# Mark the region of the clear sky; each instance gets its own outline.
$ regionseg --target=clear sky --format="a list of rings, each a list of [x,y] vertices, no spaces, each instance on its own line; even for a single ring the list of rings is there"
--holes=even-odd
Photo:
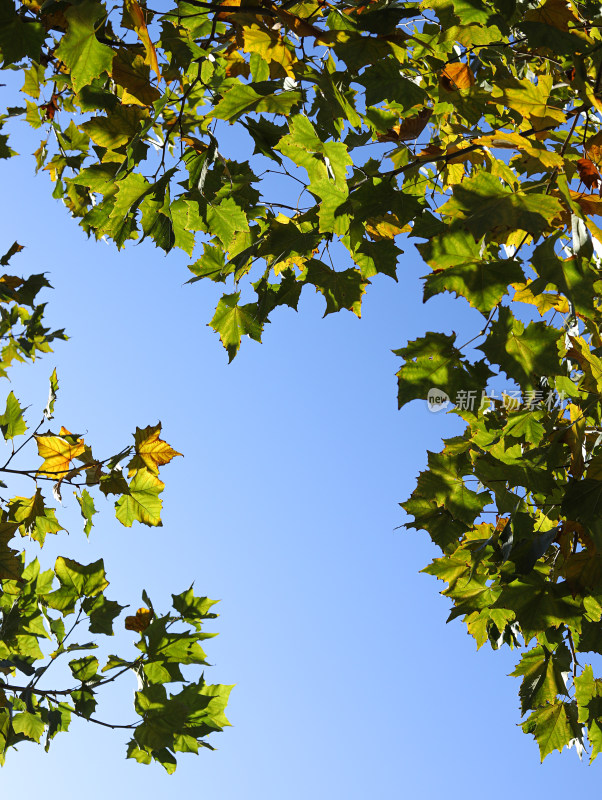
[[[46,293],[49,321],[66,329],[72,338],[38,363],[14,369],[12,388],[35,421],[47,398],[48,375],[56,365],[61,387],[53,425],[84,433],[98,453],[111,454],[129,441],[134,428],[162,421],[164,438],[185,456],[165,468],[163,528],[123,528],[115,521],[110,503],[102,504],[89,542],[82,535],[76,501],[65,491],[60,519],[73,523],[71,537],[55,537],[40,556],[48,564],[59,552],[87,563],[102,556],[113,588],[107,595],[138,608],[143,587],[159,608],[194,581],[197,592],[219,599],[218,637],[207,642],[209,683],[235,683],[228,714],[233,726],[212,739],[218,751],[180,758],[176,774],[169,778],[159,765],[145,767],[124,759],[126,735],[74,721],[71,734],[57,735],[48,754],[32,743],[10,752],[0,778],[3,792],[55,800],[78,795],[94,800],[131,796],[161,798],[174,794],[223,800],[317,800],[404,797],[506,798],[509,790],[552,796],[598,789],[598,763],[589,769],[573,752],[552,755],[540,767],[537,744],[519,729],[518,680],[508,677],[520,653],[477,649],[460,621],[445,625],[449,603],[437,593],[444,585],[418,571],[437,554],[425,533],[396,529],[406,519],[398,504],[409,496],[428,449],[439,450],[442,437],[460,429],[455,417],[431,413],[421,401],[397,412],[394,349],[429,330],[455,330],[463,341],[478,332],[481,318],[463,302],[438,297],[423,306],[419,278],[426,270],[410,242],[401,258],[399,284],[383,276],[368,289],[362,321],[345,312],[322,319],[324,299],[304,293],[298,315],[289,309],[276,311],[260,345],[247,340],[231,366],[217,336],[207,325],[220,293],[213,285],[185,286],[187,257],[178,251],[166,257],[147,243],[118,252],[110,245],[88,241],[60,203],[51,199],[48,178],[33,175],[32,159],[24,157],[0,163],[3,199],[3,253],[15,239],[28,248],[10,264],[19,273],[46,271],[55,289]],[[130,722],[134,675],[100,705],[97,716],[111,722]],[[133,635],[120,629],[119,647],[127,647]],[[25,153],[34,149],[16,139],[13,146]]]

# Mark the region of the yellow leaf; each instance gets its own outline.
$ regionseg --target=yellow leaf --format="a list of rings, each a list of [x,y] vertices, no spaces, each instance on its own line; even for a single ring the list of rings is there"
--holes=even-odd
[[[160,97],[160,93],[149,81],[149,66],[140,54],[132,56],[126,52],[120,51],[114,59],[112,76],[113,82],[124,89],[121,101],[124,105],[131,104],[149,106]]]
[[[448,91],[454,91],[458,89],[466,89],[475,84],[475,78],[471,68],[460,62],[454,62],[446,65],[440,75],[440,82],[444,89]]]
[[[602,199],[598,195],[592,194],[580,193],[570,189],[570,197],[577,202],[585,215],[602,215]]]
[[[82,454],[86,448],[83,439],[78,439],[75,444],[70,444],[63,436],[71,435],[65,428],[61,428],[61,436],[35,436],[38,447],[38,453],[45,460],[36,473],[50,475],[59,479],[65,476],[70,469],[71,461]]]
[[[598,166],[602,160],[602,132],[598,132],[587,140],[585,147],[587,153],[590,159]]]
[[[533,282],[530,280],[525,283],[516,283],[511,285],[515,290],[513,300],[534,305],[542,316],[549,310],[554,309],[560,313],[568,313],[569,307],[567,299],[561,295],[547,292],[535,294],[531,291],[530,284]]]
[[[565,115],[561,109],[554,105],[550,104],[550,95],[552,91],[553,79],[551,75],[539,75],[536,84],[527,78],[514,81],[512,85],[503,89],[503,102],[512,109],[522,115],[529,125],[539,129],[552,125],[560,125],[566,121]],[[498,102],[498,94],[495,88],[492,98],[493,103]]]
[[[220,0],[220,8],[225,6],[228,7],[232,7],[232,11],[221,11],[215,16],[219,20],[230,20],[231,16],[229,15],[242,11],[244,14],[244,10],[241,6],[241,0]]]
[[[248,63],[237,50],[231,50],[230,48],[223,54],[227,64],[225,71],[228,77],[236,77],[240,75],[246,78],[248,78],[250,74],[250,67]]]
[[[481,137],[473,140],[472,143],[477,145],[484,146],[494,149],[515,149],[523,152],[541,162],[544,167],[549,168],[560,167],[564,164],[562,156],[558,153],[548,149],[540,142],[521,135],[517,133],[496,132],[495,134]]]
[[[170,462],[173,458],[182,454],[176,451],[167,443],[159,438],[161,430],[161,424],[154,426],[148,426],[143,429],[137,428],[134,435],[135,441],[135,455],[128,466],[130,478],[138,469],[146,468],[154,475],[158,475],[158,468]]]
[[[286,74],[291,77],[294,77],[293,65],[297,60],[293,51],[285,45],[283,39],[274,32],[267,32],[254,25],[244,29],[244,51],[250,53],[256,53],[266,60],[268,63],[275,62],[280,65]]]
[[[200,154],[208,151],[209,145],[201,141],[197,138],[192,136],[185,135],[181,137],[183,142]]]
[[[402,224],[394,213],[368,219],[365,224],[365,228],[368,234],[375,240],[388,239],[392,239],[397,235],[412,230],[408,224]]]
[[[146,50],[146,62],[157,75],[158,79],[161,80],[161,74],[160,72],[155,48],[150,38],[145,19],[144,13],[137,0],[125,0],[125,7],[130,16],[135,29]]]

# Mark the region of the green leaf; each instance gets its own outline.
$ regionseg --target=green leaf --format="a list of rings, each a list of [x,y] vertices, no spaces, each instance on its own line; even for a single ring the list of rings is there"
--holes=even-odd
[[[139,124],[145,115],[142,109],[130,106],[119,106],[105,116],[96,116],[81,124],[81,127],[96,144],[111,150],[117,149],[128,142],[137,133]]]
[[[75,711],[81,716],[88,719],[95,711],[97,703],[93,693],[87,689],[71,690],[71,697],[74,702]]]
[[[553,229],[562,213],[562,208],[558,199],[542,193],[530,194],[513,191],[509,188],[504,187],[500,181],[492,175],[479,171],[475,176],[453,187],[453,197],[437,211],[449,218],[455,227],[465,228],[478,239],[488,234],[499,235],[518,229],[536,235]]]
[[[454,292],[468,300],[470,304],[483,313],[488,313],[502,298],[507,292],[508,285],[524,280],[524,275],[518,262],[512,259],[491,261],[485,256],[481,256],[479,244],[472,235],[463,231],[452,231],[448,233],[435,237],[425,244],[416,245],[425,260],[435,271],[425,277],[424,300],[444,291]]]
[[[159,495],[163,490],[165,485],[161,480],[147,469],[139,469],[135,474],[128,487],[128,493],[122,496],[115,505],[117,518],[124,526],[129,527],[136,521],[151,526],[161,526],[160,514],[162,505]]]
[[[275,93],[271,91],[278,86],[270,81],[266,84],[258,84],[250,85],[238,83],[226,92],[211,114],[212,118],[233,122],[244,113],[255,112],[261,112],[277,114],[288,116],[293,108],[298,105],[302,98],[301,92],[285,91]]]
[[[540,574],[532,574],[511,582],[504,587],[496,606],[513,610],[527,641],[538,631],[546,631],[549,627],[558,628],[563,625],[568,625],[578,630],[583,614],[582,600],[578,597],[573,597],[567,583],[553,584],[546,581]]]
[[[24,434],[27,430],[27,426],[23,417],[23,411],[12,390],[7,397],[6,411],[0,417],[0,428],[5,440],[10,440],[17,436]]]
[[[524,732],[532,734],[538,743],[542,763],[546,756],[555,750],[562,751],[565,746],[569,746],[576,741],[582,743],[582,730],[578,720],[577,707],[575,703],[555,702],[535,710],[522,725]]]
[[[19,580],[23,569],[23,564],[20,554],[14,549],[8,546],[8,542],[13,538],[18,527],[18,523],[0,522],[0,580]]]
[[[195,597],[192,586],[187,590],[178,595],[172,594],[173,607],[182,617],[188,621],[192,620],[194,621],[217,618],[217,614],[209,611],[218,601],[211,600],[206,597]]]
[[[599,519],[602,508],[602,481],[589,478],[584,478],[580,480],[571,480],[567,485],[562,503],[562,512],[570,519],[588,523],[592,523]]]
[[[490,363],[499,365],[509,378],[515,380],[523,389],[536,387],[541,376],[555,375],[559,370],[558,343],[562,332],[542,322],[530,322],[527,326],[515,317],[507,306],[502,306],[499,310],[498,319],[493,324],[485,342],[478,347],[487,357]]]
[[[69,23],[65,34],[62,38],[55,54],[70,70],[74,90],[78,92],[81,88],[90,84],[94,78],[98,77],[104,73],[110,73],[115,53],[111,48],[99,42],[95,34],[96,23],[107,14],[103,5],[95,0],[85,0],[80,3],[67,9],[64,13]]]
[[[590,764],[602,750],[602,680],[594,678],[591,665],[586,665],[580,675],[575,677],[575,697],[579,710],[579,722],[586,723],[588,737],[591,747]]]
[[[54,410],[54,406],[57,398],[58,386],[58,380],[55,368],[50,377],[50,385],[48,402],[44,412],[44,417],[49,420],[53,418]]]
[[[113,635],[113,622],[126,607],[121,605],[115,601],[108,600],[102,593],[94,597],[86,598],[82,604],[82,608],[89,617],[90,622],[89,629],[91,633],[100,633],[106,635]]]
[[[18,523],[20,532],[24,536],[28,535],[43,545],[47,534],[55,534],[64,529],[58,522],[55,515],[55,510],[44,505],[44,499],[41,491],[39,488],[33,498],[16,497],[11,500],[9,506],[10,519]]]
[[[55,572],[61,585],[59,589],[47,595],[46,599],[50,607],[67,613],[71,613],[78,599],[84,597],[94,597],[101,593],[108,585],[105,575],[103,559],[101,559],[88,565],[84,565],[73,560],[62,557],[58,557],[55,564]]]
[[[46,727],[44,721],[36,714],[28,712],[23,712],[13,716],[12,723],[13,730],[17,733],[23,734],[23,736],[36,742],[40,741]]]
[[[80,659],[74,659],[68,663],[74,678],[82,683],[88,681],[96,675],[98,671],[99,665],[98,659],[93,656],[87,656]]]
[[[228,250],[237,231],[249,231],[249,225],[245,214],[232,198],[226,198],[219,203],[219,205],[209,207],[207,211],[207,220],[211,232],[217,236],[221,241],[225,249]]]
[[[81,495],[76,492],[74,492],[76,498],[80,506],[81,514],[85,521],[84,530],[85,534],[88,536],[93,526],[92,517],[97,512],[95,508],[93,498],[86,489],[82,489]]]
[[[239,306],[240,292],[222,296],[218,303],[215,313],[209,325],[219,334],[221,341],[228,353],[230,363],[237,353],[240,346],[242,336],[247,335],[256,341],[260,341],[264,324],[257,319],[257,308],[252,304]]]
[[[570,653],[565,645],[561,645],[553,652],[542,646],[538,646],[524,653],[519,663],[511,675],[515,677],[524,676],[519,693],[521,700],[521,714],[556,700],[557,695],[567,695],[567,688],[566,684],[571,665],[571,658]]]
[[[468,525],[472,524],[482,511],[491,501],[491,497],[488,492],[476,492],[469,488],[462,476],[464,471],[468,472],[469,468],[462,458],[453,454],[428,452],[428,470],[421,473],[418,479],[416,490],[418,495],[428,498],[447,510],[453,518]]]
[[[362,72],[359,82],[366,87],[365,101],[367,106],[374,106],[385,100],[399,103],[403,108],[408,110],[416,106],[424,106],[428,97],[425,91],[413,82],[402,75],[399,61],[394,57],[380,60]]]
[[[453,403],[459,392],[467,392],[479,405],[488,380],[493,374],[484,360],[473,364],[466,360],[459,349],[454,346],[456,335],[428,332],[425,336],[408,343],[406,347],[392,351],[398,356],[404,359],[404,363],[397,373],[398,381],[398,408],[415,399],[427,400],[429,390],[436,388],[446,393]]]
[[[332,269],[322,262],[316,259],[312,259],[307,262],[306,269],[302,276],[303,281],[314,286],[324,297],[326,301],[326,310],[324,316],[345,308],[353,312],[357,317],[361,317],[361,301],[369,282],[362,275],[360,271],[352,268],[339,272]]]
[[[0,49],[3,61],[3,67],[16,63],[27,57],[35,61],[39,60],[42,47],[46,34],[43,26],[40,22],[25,21],[17,14],[14,3],[10,0],[0,0]]]

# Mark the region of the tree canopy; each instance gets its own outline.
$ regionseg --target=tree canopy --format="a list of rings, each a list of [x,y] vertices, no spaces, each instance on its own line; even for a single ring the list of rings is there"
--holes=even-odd
[[[182,1],[160,9],[131,0],[110,7],[95,0],[0,1],[0,43],[4,71],[22,76],[22,98],[3,109],[0,157],[12,157],[11,123],[23,118],[41,134],[35,165],[53,179],[55,192],[88,235],[113,241],[119,249],[130,240],[148,239],[167,252],[176,246],[190,255],[191,282],[207,279],[226,286],[210,323],[232,360],[244,334],[257,341],[278,306],[296,308],[308,284],[325,297],[325,314],[347,309],[360,316],[362,297],[379,274],[404,281],[401,245],[415,245],[426,266],[424,300],[448,292],[467,301],[484,319],[473,340],[459,344],[454,333],[431,332],[400,347],[399,405],[433,396],[432,410],[450,403],[467,428],[430,459],[405,507],[414,527],[428,532],[443,554],[425,570],[446,582],[452,618],[462,617],[478,645],[526,647],[516,668],[524,730],[536,738],[542,757],[566,746],[589,747],[592,760],[602,748],[602,682],[586,662],[588,652],[601,654],[602,332],[600,261],[602,234],[594,219],[602,214],[602,45],[600,4],[591,0],[424,0],[420,4],[384,0],[277,2],[266,0]],[[153,524],[156,497],[141,511],[120,482],[117,516]],[[139,453],[132,482],[161,483]],[[58,463],[68,475],[64,453],[85,445],[63,429]],[[490,381],[505,375],[507,392],[494,398]]]

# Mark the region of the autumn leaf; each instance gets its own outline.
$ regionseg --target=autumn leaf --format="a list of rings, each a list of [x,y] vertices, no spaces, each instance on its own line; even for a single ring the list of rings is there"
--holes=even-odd
[[[601,177],[594,163],[589,158],[580,158],[577,162],[579,177],[582,183],[589,189],[596,188],[600,186]]]
[[[45,118],[50,121],[53,121],[56,113],[59,107],[58,104],[59,96],[54,92],[49,102],[40,106],[44,111]]]
[[[587,140],[585,144],[585,149],[588,157],[598,166],[602,160],[602,132],[598,132]]]
[[[145,18],[145,13],[141,7],[137,0],[124,0],[124,7],[129,14],[136,32],[144,45],[146,52],[146,62],[156,74],[159,81],[161,80],[161,74],[158,63],[156,50],[150,38]]]
[[[274,7],[274,10],[279,19],[299,37],[312,37],[318,41],[327,44],[331,44],[331,38],[327,35],[318,27],[309,21],[295,15],[285,9]]]
[[[432,109],[428,108],[424,108],[416,116],[405,119],[399,124],[388,129],[386,133],[377,135],[378,141],[389,142],[401,142],[414,140],[420,135],[426,126],[432,114]]]
[[[228,20],[231,16],[231,14],[241,11],[242,5],[241,0],[220,0],[219,4],[221,9],[215,17],[219,20]],[[222,8],[225,7],[232,7],[232,11],[227,11]]]
[[[147,629],[152,621],[154,615],[152,610],[145,608],[139,608],[135,615],[127,616],[124,621],[125,629],[140,633]]]
[[[65,476],[71,468],[71,461],[84,453],[85,447],[83,439],[78,439],[75,443],[71,443],[62,437],[70,433],[65,429],[61,427],[61,436],[49,435],[35,435],[39,454],[44,460],[37,473],[39,475],[50,475],[59,479]]]
[[[268,63],[275,62],[280,65],[283,71],[290,77],[294,77],[294,73],[293,66],[296,62],[294,50],[286,45],[283,39],[276,33],[272,31],[267,32],[258,26],[253,26],[244,30],[244,51],[250,53],[256,53]]]
[[[161,422],[155,426],[148,426],[143,429],[137,428],[134,435],[135,443],[135,455],[129,463],[129,477],[133,476],[138,469],[147,468],[153,475],[158,475],[159,467],[169,463],[173,458],[182,454],[176,451],[168,444],[159,438],[161,430]]]
[[[598,215],[602,216],[602,198],[593,194],[580,193],[570,189],[570,197],[579,204],[580,207],[584,214],[593,216]]]
[[[440,74],[440,81],[441,85],[446,91],[451,92],[460,89],[467,89],[475,84],[475,77],[470,67],[460,62],[448,63]]]

